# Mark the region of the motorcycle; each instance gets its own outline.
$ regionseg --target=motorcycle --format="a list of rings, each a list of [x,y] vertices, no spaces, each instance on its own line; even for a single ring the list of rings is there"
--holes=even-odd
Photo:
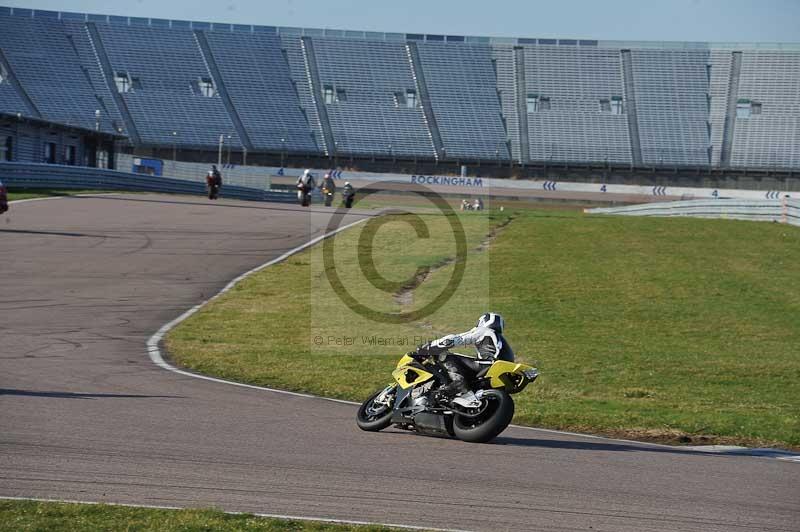
[[[7,191],[5,187],[1,181],[0,184],[0,214],[3,214],[9,210],[8,203],[7,195]]]
[[[323,187],[322,192],[324,199],[324,205],[327,207],[331,207],[334,196],[334,192],[328,188],[324,188]]]
[[[351,208],[353,204],[355,196],[355,191],[350,187],[345,187],[345,189],[343,192],[343,196],[345,208]]]
[[[301,206],[306,207],[310,205],[311,201],[311,193],[312,189],[302,184],[297,184],[297,199]]]
[[[511,396],[522,391],[539,376],[539,371],[534,367],[506,360],[483,361],[455,353],[450,354],[462,357],[462,363],[471,373],[468,378],[469,389],[473,391],[480,404],[470,408],[453,402],[451,397],[444,396],[437,390],[446,380],[444,369],[433,359],[418,361],[408,355],[403,355],[392,374],[395,382],[372,395],[360,406],[356,417],[357,425],[361,430],[373,432],[382,430],[393,424],[399,428],[436,436],[452,437],[466,442],[483,443],[490,441],[506,429],[514,416],[514,402]]]

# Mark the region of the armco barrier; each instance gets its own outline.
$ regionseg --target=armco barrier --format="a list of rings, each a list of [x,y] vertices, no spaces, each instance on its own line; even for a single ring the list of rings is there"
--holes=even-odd
[[[266,168],[254,166],[222,165],[219,169],[221,170],[225,184],[263,190],[271,190],[271,180]],[[211,164],[166,160],[161,160],[163,164],[162,176],[177,179],[204,183],[206,174],[211,168]],[[116,158],[116,167],[125,172],[133,172],[134,162],[138,159],[146,159],[146,157],[135,157],[129,154],[119,153]]]
[[[760,221],[769,221],[800,226],[800,200],[785,198],[772,200],[695,200],[652,203],[619,207],[586,209],[585,212],[592,214],[606,214],[636,216],[648,216],[671,217],[682,216],[687,217],[720,218]]]
[[[204,183],[175,179],[92,168],[41,164],[0,162],[0,180],[9,188],[85,189],[118,191],[143,191],[161,193],[170,193],[194,195],[203,195],[207,193]],[[232,185],[223,184],[221,196],[232,199],[289,203],[295,201],[295,196],[289,193],[268,191]]]

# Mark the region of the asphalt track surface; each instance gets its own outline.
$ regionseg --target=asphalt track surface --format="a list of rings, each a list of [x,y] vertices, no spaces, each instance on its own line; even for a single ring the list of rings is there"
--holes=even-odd
[[[324,232],[328,214],[322,209],[303,210],[292,206],[140,195],[69,198],[12,205],[11,222],[0,223],[0,496],[77,500],[188,507],[217,507],[224,510],[472,530],[715,531],[800,531],[800,465],[755,457],[717,455],[513,427],[493,444],[477,445],[395,431],[372,434],[357,430],[351,405],[205,381],[163,370],[149,360],[144,343],[162,325],[220,290],[230,279]]]

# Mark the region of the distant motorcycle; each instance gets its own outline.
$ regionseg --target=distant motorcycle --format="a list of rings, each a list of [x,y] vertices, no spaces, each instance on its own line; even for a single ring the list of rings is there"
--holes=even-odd
[[[0,214],[6,213],[9,209],[7,195],[7,191],[5,187],[0,180]]]
[[[208,195],[208,199],[213,200],[218,199],[221,186],[221,177],[216,175],[213,172],[209,172],[206,178],[206,186]]]
[[[356,419],[358,427],[365,431],[379,431],[393,424],[400,428],[433,435],[454,437],[467,442],[481,443],[490,441],[507,428],[514,414],[514,403],[511,395],[521,392],[539,376],[538,370],[527,365],[505,360],[485,361],[463,356],[462,363],[472,372],[468,379],[469,387],[480,401],[480,405],[474,408],[466,408],[452,401],[452,397],[441,394],[438,389],[443,385],[442,368],[433,357],[421,362],[406,354],[401,358],[392,374],[395,382],[369,397],[359,408]]]
[[[311,187],[301,184],[297,184],[297,199],[301,206],[306,207],[310,205],[311,201]]]
[[[355,191],[351,184],[348,182],[346,182],[342,193],[344,201],[345,207],[349,209],[352,207],[355,196]]]
[[[322,192],[324,199],[324,205],[329,208],[332,204],[334,196],[334,192],[328,188],[324,188],[323,187]]]

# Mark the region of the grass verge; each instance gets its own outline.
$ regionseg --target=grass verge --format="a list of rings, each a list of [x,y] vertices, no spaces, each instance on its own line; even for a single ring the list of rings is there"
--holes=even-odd
[[[182,531],[289,532],[299,531],[320,532],[387,532],[395,529],[378,526],[360,526],[308,521],[286,520],[259,517],[251,514],[230,514],[215,510],[205,509],[172,510],[98,504],[57,503],[53,502],[0,500],[0,532],[55,531],[110,531],[163,532]]]
[[[575,211],[511,210],[460,214],[469,249],[464,280],[446,304],[424,320],[394,325],[368,320],[351,311],[331,288],[319,245],[250,277],[172,331],[166,342],[169,353],[178,364],[200,372],[240,381],[355,400],[384,385],[398,356],[426,338],[470,328],[479,314],[489,308],[506,315],[508,336],[520,360],[535,363],[543,373],[534,387],[517,396],[516,423],[552,428],[671,443],[717,443],[800,448],[800,319],[800,230],[782,225],[739,221],[586,216]],[[454,248],[446,216],[421,215],[431,235],[421,240],[403,217],[392,217],[380,228],[364,224],[336,236],[335,265],[344,285],[360,300],[386,313],[420,308],[442,291],[452,273]],[[372,239],[376,271],[398,287],[421,266],[428,274],[406,294],[377,289],[358,267],[358,250],[365,251],[363,233]]]

